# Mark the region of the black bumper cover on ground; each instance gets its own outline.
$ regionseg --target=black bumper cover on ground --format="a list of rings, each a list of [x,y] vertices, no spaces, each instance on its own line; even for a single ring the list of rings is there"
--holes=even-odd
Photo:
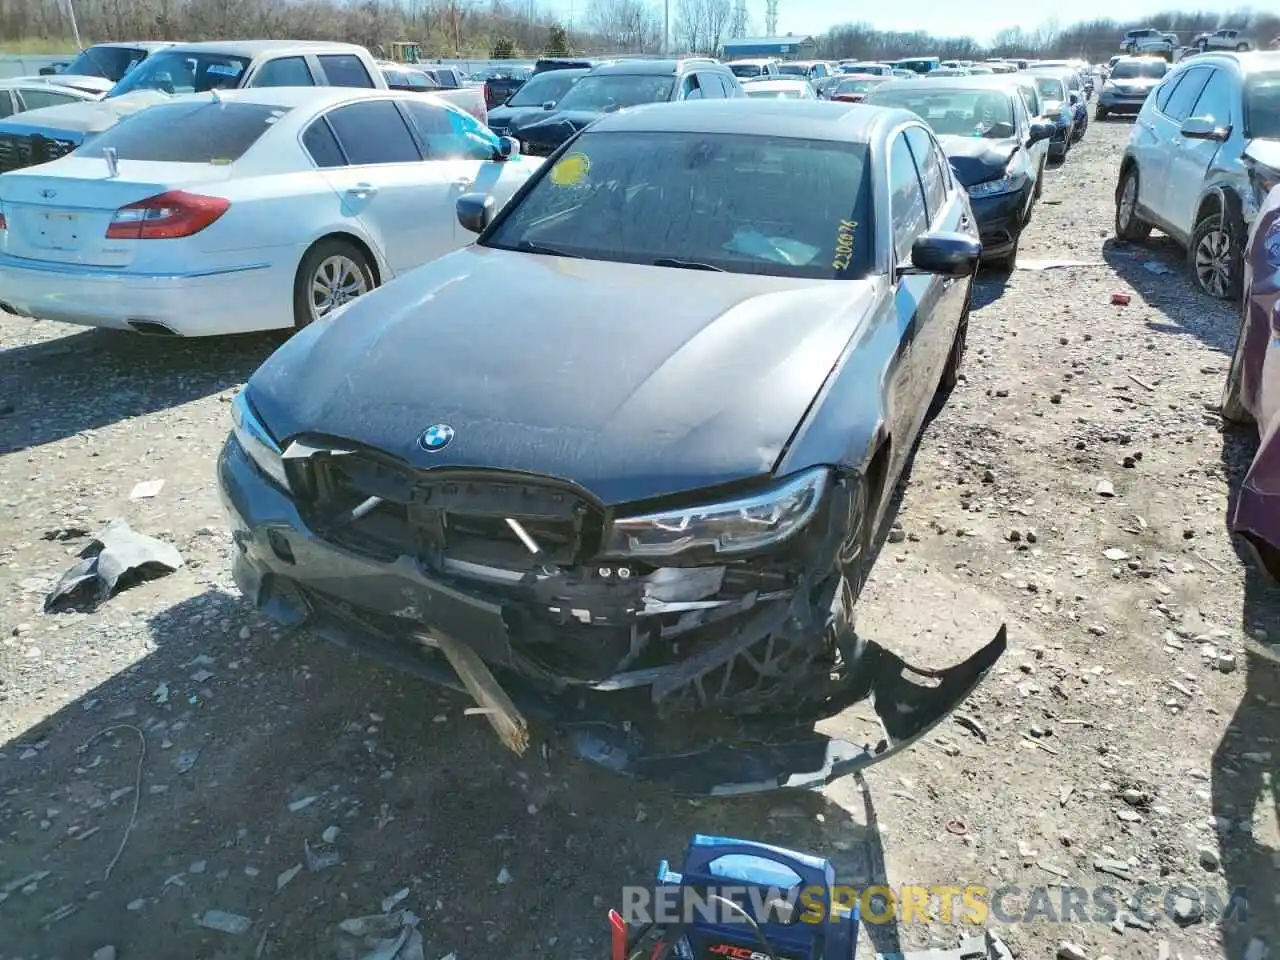
[[[695,749],[667,749],[676,730],[688,741],[689,718],[665,723],[654,717],[624,720],[606,707],[621,696],[573,687],[556,696],[510,671],[495,670],[510,697],[527,717],[560,732],[578,757],[620,774],[660,783],[680,794],[722,796],[756,793],[783,788],[816,789],[885,759],[916,741],[953,712],[982,680],[1007,649],[1006,632],[1002,625],[994,638],[967,660],[944,671],[917,671],[872,640],[846,688],[812,712],[762,720],[735,718],[727,736],[721,723],[707,724],[707,738]],[[386,622],[385,614],[363,615],[360,610],[388,611],[410,606],[431,611],[431,619],[415,625],[469,641],[491,664],[501,663],[506,637],[500,608],[437,582],[403,563],[378,564],[321,542],[309,533],[290,500],[262,479],[235,442],[229,442],[218,459],[220,489],[230,517],[235,545],[234,574],[239,589],[267,615],[287,627],[308,627],[334,643],[396,669],[465,694],[466,689],[440,652],[418,647],[374,624]],[[811,725],[870,697],[883,734],[875,744],[860,745],[820,734]],[[911,681],[910,672],[929,680],[930,686]]]

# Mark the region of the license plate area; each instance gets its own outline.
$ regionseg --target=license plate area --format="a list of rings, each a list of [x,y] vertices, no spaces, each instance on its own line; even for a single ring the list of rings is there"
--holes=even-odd
[[[84,220],[78,213],[64,211],[40,211],[33,219],[34,234],[32,238],[32,244],[44,249],[63,250],[78,250],[83,242]]]

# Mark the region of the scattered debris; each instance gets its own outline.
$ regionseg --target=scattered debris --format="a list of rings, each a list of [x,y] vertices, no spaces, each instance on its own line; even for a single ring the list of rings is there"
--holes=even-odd
[[[1058,946],[1056,955],[1059,960],[1088,960],[1087,955],[1083,947],[1068,941],[1063,941]]]
[[[1156,275],[1170,275],[1176,272],[1166,264],[1156,261],[1148,261],[1143,263],[1143,269]]]
[[[406,887],[383,899],[381,903],[381,908],[384,913],[389,913],[409,896],[410,889]]]
[[[304,838],[304,850],[308,871],[315,873],[342,863],[342,854],[336,850],[321,851],[317,852]]]
[[[281,890],[291,882],[298,874],[302,869],[303,864],[299,863],[288,869],[279,873],[276,879],[276,887],[277,891]]]
[[[114,520],[80,554],[80,560],[66,571],[45,599],[45,612],[53,611],[63,599],[72,600],[92,587],[91,599],[97,605],[134,582],[173,572],[183,566],[184,561],[176,548],[159,540],[135,532],[122,520]]]
[[[1134,374],[1131,373],[1127,375],[1129,379],[1142,388],[1150,392],[1155,392],[1156,387],[1143,381]]]
[[[1016,268],[1019,269],[1040,272],[1048,270],[1057,269],[1106,266],[1105,261],[1097,260],[1051,259],[1023,259],[1019,258],[1016,262]]]
[[[159,494],[165,484],[165,480],[160,479],[156,480],[144,481],[138,482],[133,488],[128,498],[132,501],[153,498]]]
[[[218,931],[231,935],[242,935],[252,927],[252,921],[247,917],[215,909],[209,909],[196,921],[199,926]]]
[[[184,748],[174,760],[173,765],[178,774],[186,774],[196,765],[200,752],[200,748]]]
[[[291,802],[288,806],[289,811],[295,813],[305,809],[310,806],[318,800],[318,795],[313,795]]]
[[[1110,299],[1111,305],[1125,306],[1129,305],[1131,301],[1130,295],[1118,292],[1112,292]]]
[[[91,745],[107,734],[120,730],[132,731],[137,737],[139,742],[139,754],[133,790],[134,800],[132,810],[117,850],[105,869],[103,879],[109,879],[113,870],[121,858],[132,831],[136,823],[141,799],[141,788],[143,767],[147,751],[145,734],[138,727],[128,724],[116,724],[99,731],[78,748],[78,753],[85,753]]]
[[[1098,496],[1109,498],[1114,497],[1116,493],[1114,486],[1110,480],[1103,479],[1098,482],[1096,488],[1096,492]]]

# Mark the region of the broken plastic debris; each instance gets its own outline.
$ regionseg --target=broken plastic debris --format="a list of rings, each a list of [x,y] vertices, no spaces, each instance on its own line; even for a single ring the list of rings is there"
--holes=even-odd
[[[128,498],[133,501],[144,499],[152,498],[159,494],[165,483],[163,479],[143,481],[135,484]]]
[[[406,887],[383,899],[381,903],[381,908],[384,913],[388,913],[409,896],[410,890]]]
[[[342,857],[340,852],[336,850],[322,851],[318,852],[312,848],[308,841],[304,840],[304,850],[308,868],[310,872],[317,872],[342,863]]]
[[[343,932],[354,937],[387,937],[393,935],[407,924],[406,911],[398,911],[391,914],[379,914],[345,919],[339,923],[339,929]]]
[[[277,891],[282,889],[295,878],[302,868],[302,864],[300,863],[278,874],[276,881],[276,887]]]
[[[169,691],[168,684],[162,681],[157,686],[153,694],[157,704],[162,705],[166,704],[169,699]]]
[[[293,802],[288,805],[289,812],[298,812],[313,804],[318,798],[315,794]]]
[[[248,931],[253,923],[249,918],[220,910],[210,909],[205,912],[197,922],[199,926],[233,935],[239,935]]]
[[[92,596],[94,603],[101,603],[131,583],[169,573],[183,566],[184,562],[178,550],[171,545],[134,531],[122,520],[114,520],[80,553],[78,562],[67,570],[45,598],[45,611],[50,611],[63,599],[79,593],[90,585],[94,585]]]
[[[424,944],[420,933],[412,927],[405,926],[397,937],[380,941],[371,952],[364,955],[360,960],[424,960]]]
[[[512,877],[508,869],[504,865],[501,869],[496,879],[497,884],[501,885],[505,885],[511,882]]]
[[[179,774],[184,774],[193,769],[198,759],[200,751],[199,748],[184,748],[174,760],[174,767]]]
[[[213,672],[205,669],[201,669],[192,675],[190,679],[196,683],[203,683],[215,676]]]

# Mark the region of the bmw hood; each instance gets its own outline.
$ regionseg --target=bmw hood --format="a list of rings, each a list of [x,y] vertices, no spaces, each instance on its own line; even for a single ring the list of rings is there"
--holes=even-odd
[[[593,111],[557,111],[549,113],[543,111],[544,119],[528,123],[520,129],[520,139],[546,147],[557,147],[604,114]]]
[[[552,116],[552,112],[544,109],[540,104],[536,106],[521,107],[499,106],[488,111],[488,122],[490,127],[495,129],[500,128],[509,134],[513,134],[529,124],[540,121]]]
[[[306,435],[375,448],[421,468],[452,466],[520,471],[573,481],[608,505],[641,500],[767,475],[773,469],[851,338],[865,330],[877,298],[884,294],[882,277],[858,281],[810,281],[550,257],[471,246],[441,258],[351,303],[338,317],[306,327],[277,350],[248,381],[247,397],[279,443]],[[437,452],[423,452],[417,439],[437,423],[453,427],[453,441]]]
[[[1000,177],[1019,146],[1015,139],[996,139],[944,135],[937,138],[950,161],[951,165],[962,185],[967,187]]]

